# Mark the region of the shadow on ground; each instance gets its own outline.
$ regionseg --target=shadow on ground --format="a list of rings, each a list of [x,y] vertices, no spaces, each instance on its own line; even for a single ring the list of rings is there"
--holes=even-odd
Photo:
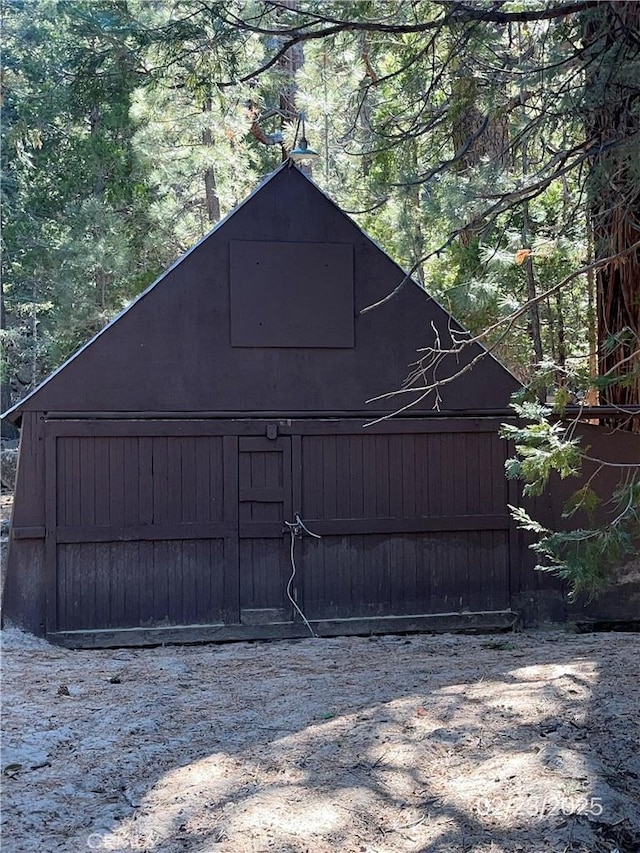
[[[5,736],[4,851],[146,850],[150,853],[240,853],[271,850],[287,853],[419,851],[574,851],[604,853],[640,851],[639,687],[637,672],[640,638],[633,635],[524,634],[505,637],[382,637],[92,652],[63,651],[10,632],[4,667]]]

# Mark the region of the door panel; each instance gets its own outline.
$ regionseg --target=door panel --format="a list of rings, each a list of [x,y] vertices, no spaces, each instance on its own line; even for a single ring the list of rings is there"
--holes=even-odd
[[[47,629],[64,631],[238,622],[237,585],[237,438],[205,435],[138,435],[132,425],[130,435],[60,435],[51,437],[52,475],[49,482],[48,540],[52,579]]]
[[[506,445],[494,432],[442,432],[395,434],[302,435],[302,515],[311,530],[324,536],[318,541],[304,535],[296,548],[304,592],[303,609],[308,619],[367,617],[505,609],[509,607],[509,528],[507,485],[503,473]]]
[[[242,624],[264,624],[270,622],[292,621],[292,607],[286,595],[286,587],[291,571],[289,555],[289,538],[283,533],[284,521],[292,519],[291,441],[289,437],[281,437],[272,440],[260,437],[244,437],[239,439],[238,471],[239,475],[240,597],[240,616]]]
[[[494,431],[416,425],[411,432],[363,432],[361,425],[308,422],[282,425],[279,437],[268,422],[202,421],[173,422],[63,422],[47,424],[46,536],[48,632],[189,625],[256,625],[299,620],[285,592],[291,572],[290,538],[284,525],[299,512],[310,530],[323,536],[319,540],[305,534],[296,540],[296,600],[309,620],[506,609],[509,605],[510,521],[506,510],[507,492],[502,471],[507,448]]]

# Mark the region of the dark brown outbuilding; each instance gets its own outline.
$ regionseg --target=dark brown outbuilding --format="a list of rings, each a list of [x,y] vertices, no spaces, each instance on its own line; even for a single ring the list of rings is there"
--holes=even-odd
[[[429,396],[402,416],[366,426],[375,416],[398,408],[398,399],[365,402],[400,387],[420,345],[462,329],[413,281],[380,309],[359,313],[390,293],[406,274],[297,168],[286,163],[90,342],[8,414],[23,425],[4,605],[4,620],[71,647],[306,635],[308,630],[300,611],[320,634],[454,627],[503,627],[520,615],[535,620],[538,601],[552,601],[543,614],[558,619],[558,585],[547,579],[544,593],[506,507],[519,499],[503,472],[508,446],[497,436],[518,381],[489,354],[443,390],[438,411]],[[295,542],[296,577],[292,580],[289,527],[298,516],[319,539],[304,533]],[[454,358],[440,366],[440,378],[460,369]],[[464,357],[470,359],[482,351],[476,345]]]

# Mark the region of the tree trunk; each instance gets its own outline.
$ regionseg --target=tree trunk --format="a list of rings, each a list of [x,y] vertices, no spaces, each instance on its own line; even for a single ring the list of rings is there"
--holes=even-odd
[[[97,165],[94,181],[93,194],[99,198],[103,197],[105,190],[105,175],[101,163]],[[89,118],[91,136],[95,137],[99,134],[101,125],[101,117],[99,107],[95,104],[91,110]]]
[[[531,302],[529,310],[529,326],[534,358],[533,367],[543,362],[543,352],[539,304],[537,300],[537,288],[532,254],[528,253],[524,261],[527,282],[527,300]],[[529,219],[528,202],[524,202],[523,207],[522,246],[529,249]],[[523,170],[526,175],[528,167],[526,149],[523,149]]]
[[[598,389],[595,381],[598,374],[598,344],[596,300],[596,283],[594,270],[590,268],[587,272],[587,321],[589,356],[589,370],[590,386],[585,398],[585,405],[597,406],[600,402]],[[589,225],[587,236],[588,254],[589,261],[593,261],[593,236]]]
[[[491,164],[492,168],[507,168],[509,159],[509,135],[507,110],[485,115],[478,106],[482,90],[469,65],[456,63],[455,70],[456,76],[452,84],[451,133],[455,161],[452,168],[461,175],[472,169],[479,167],[484,159]],[[477,239],[477,234],[473,229],[464,228],[459,235],[459,241],[462,247],[469,248]]]
[[[640,133],[640,81],[636,70],[640,61],[640,5],[633,0],[600,4],[585,17],[585,40],[589,48],[587,60],[596,53],[600,61],[592,64],[586,83],[597,99],[593,111],[587,118],[587,129],[600,154],[594,159],[590,190],[595,259],[614,258],[596,271],[598,334],[598,363],[601,386],[601,403],[623,407],[640,404],[640,251],[630,248],[640,240],[640,204],[637,181],[637,138]],[[633,418],[625,426],[634,430]],[[636,418],[635,431],[640,431],[640,424]]]
[[[559,367],[563,369],[566,367],[567,354],[566,337],[565,332],[563,299],[561,291],[557,291],[555,295],[556,311],[557,341],[557,356],[556,360]]]
[[[206,198],[207,216],[210,223],[215,223],[220,220],[221,214],[219,198],[217,194],[217,188],[215,174],[212,164],[206,168],[204,175],[205,193]],[[203,144],[206,149],[213,149],[214,145],[213,134],[209,118],[209,122],[203,131],[202,136],[202,140]],[[205,100],[203,111],[207,114],[211,114],[212,110],[212,99],[209,95]],[[211,150],[211,159],[214,153]]]
[[[479,165],[485,157],[490,163],[503,167],[508,166],[509,154],[509,143],[508,122],[506,112],[484,115],[477,105],[480,97],[479,84],[468,68],[461,67],[452,87],[454,104],[452,111],[452,139],[454,147],[454,155],[457,159],[455,166],[456,170],[462,173]]]
[[[11,391],[6,364],[4,369],[0,371],[0,412],[5,412],[12,404]],[[0,423],[1,436],[4,438],[13,439],[17,437],[17,429],[8,421],[4,418]],[[6,322],[5,308],[3,286],[3,278],[0,276],[0,330],[4,331]]]
[[[296,103],[296,73],[302,66],[304,62],[304,56],[302,43],[291,46],[279,59],[277,65],[281,76],[279,102],[279,108],[281,119],[281,128],[285,139],[287,126],[298,119],[298,111]],[[298,6],[298,0],[281,0],[277,7],[277,14],[280,18],[287,10],[296,10]],[[282,162],[288,159],[289,153],[286,143],[283,138],[282,147]]]

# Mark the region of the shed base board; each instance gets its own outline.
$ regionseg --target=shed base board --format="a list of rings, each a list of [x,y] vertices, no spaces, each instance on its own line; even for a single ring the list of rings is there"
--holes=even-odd
[[[54,632],[48,634],[47,639],[53,643],[69,648],[86,648],[135,647],[169,644],[187,644],[240,641],[305,638],[309,636],[309,631],[302,622],[274,622],[262,625],[229,625],[221,624],[109,630],[94,630]],[[509,630],[515,628],[519,621],[518,613],[510,610],[497,611],[427,614],[408,616],[392,616],[369,618],[356,618],[310,621],[314,631],[319,637],[430,632],[448,632],[477,633]]]

